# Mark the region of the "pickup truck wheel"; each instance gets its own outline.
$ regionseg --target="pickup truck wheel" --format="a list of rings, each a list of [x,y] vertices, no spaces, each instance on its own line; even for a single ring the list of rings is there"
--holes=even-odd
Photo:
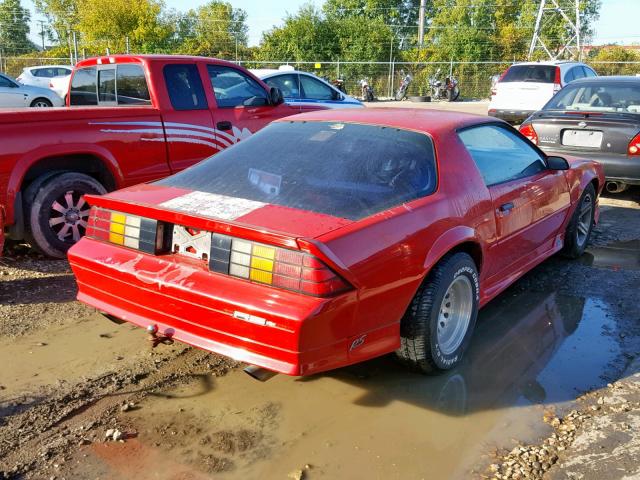
[[[29,206],[28,217],[28,225],[34,246],[50,257],[65,258],[67,250],[85,234],[89,212],[89,207],[84,200],[84,194],[103,194],[107,191],[101,184],[88,175],[69,172],[51,177],[42,183],[34,194],[33,199]]]
[[[562,253],[569,258],[578,258],[583,254],[588,244],[593,229],[596,204],[596,194],[593,184],[589,184],[585,189],[582,195],[574,213],[567,227],[565,234],[565,241]]]
[[[37,98],[32,102],[30,106],[33,107],[40,108],[44,108],[53,107],[52,102],[45,98]]]
[[[461,252],[446,256],[434,267],[416,294],[402,320],[400,329],[401,347],[396,352],[399,359],[411,369],[424,373],[433,373],[453,368],[459,364],[472,336],[478,314],[479,284],[477,269],[473,260],[468,254]]]

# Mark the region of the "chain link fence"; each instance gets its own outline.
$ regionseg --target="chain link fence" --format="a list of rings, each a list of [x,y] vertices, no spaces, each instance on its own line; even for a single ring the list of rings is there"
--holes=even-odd
[[[248,69],[277,69],[286,64],[298,70],[309,71],[329,81],[343,79],[346,92],[359,98],[361,90],[359,80],[366,79],[373,88],[377,98],[382,99],[392,98],[406,73],[414,77],[408,89],[408,96],[429,95],[429,78],[439,72],[438,76],[441,80],[452,74],[459,82],[462,99],[489,99],[492,76],[501,74],[514,61],[468,62],[330,62],[314,61],[298,62],[252,61],[241,60],[236,62]],[[42,65],[61,64],[70,64],[70,57],[52,58],[24,57],[0,57],[0,70],[15,78],[27,67]],[[601,75],[640,75],[640,62],[587,62]]]

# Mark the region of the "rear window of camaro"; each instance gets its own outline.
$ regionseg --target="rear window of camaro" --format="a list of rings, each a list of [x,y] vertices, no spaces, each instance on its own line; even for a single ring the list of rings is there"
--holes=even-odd
[[[435,155],[432,140],[426,134],[389,127],[335,122],[276,122],[230,148],[182,172],[155,183],[158,184],[253,200],[356,220],[432,193],[436,187]]]

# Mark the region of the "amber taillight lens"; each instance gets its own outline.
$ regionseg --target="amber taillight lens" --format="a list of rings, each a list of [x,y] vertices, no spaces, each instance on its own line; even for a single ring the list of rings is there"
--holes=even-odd
[[[153,219],[118,212],[92,206],[86,232],[87,237],[105,241],[130,248],[153,254],[167,253],[169,247],[171,230],[168,225]]]
[[[350,285],[316,257],[300,251],[271,246],[221,234],[212,234],[211,251],[209,262],[210,271],[229,275],[256,283],[265,284],[310,295],[321,297],[328,297],[351,289]]]

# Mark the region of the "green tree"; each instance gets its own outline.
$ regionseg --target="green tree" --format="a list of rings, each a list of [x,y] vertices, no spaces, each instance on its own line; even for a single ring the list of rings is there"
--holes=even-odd
[[[336,22],[327,20],[313,5],[307,4],[302,6],[295,15],[289,15],[285,18],[283,26],[274,28],[263,34],[261,45],[257,57],[261,60],[286,61],[290,62],[303,61],[327,61],[338,60],[340,53],[340,43],[338,37],[338,28]]]
[[[183,38],[179,50],[190,54],[211,56],[221,58],[231,58],[242,57],[246,53],[248,40],[248,27],[246,23],[247,14],[244,10],[235,8],[228,2],[214,0],[194,10],[190,10],[183,16],[177,36]]]
[[[79,0],[34,0],[34,4],[37,12],[45,16],[49,22],[50,26],[50,40],[56,41],[60,44],[66,44],[70,30],[76,30],[78,21],[78,6]]]
[[[614,45],[610,45],[601,47],[590,52],[588,60],[600,75],[633,75],[640,72],[637,64],[619,63],[620,62],[640,62],[640,55],[636,51],[630,50],[620,46]]]
[[[131,50],[141,52],[161,51],[172,33],[172,29],[166,24],[162,22],[163,2],[156,0],[78,0],[77,29],[81,34],[83,42],[96,45],[106,44],[115,51],[124,51],[128,37]]]
[[[28,10],[21,6],[20,0],[2,0],[0,3],[0,48],[8,55],[21,55],[36,49],[33,43],[28,39],[30,15]]]

